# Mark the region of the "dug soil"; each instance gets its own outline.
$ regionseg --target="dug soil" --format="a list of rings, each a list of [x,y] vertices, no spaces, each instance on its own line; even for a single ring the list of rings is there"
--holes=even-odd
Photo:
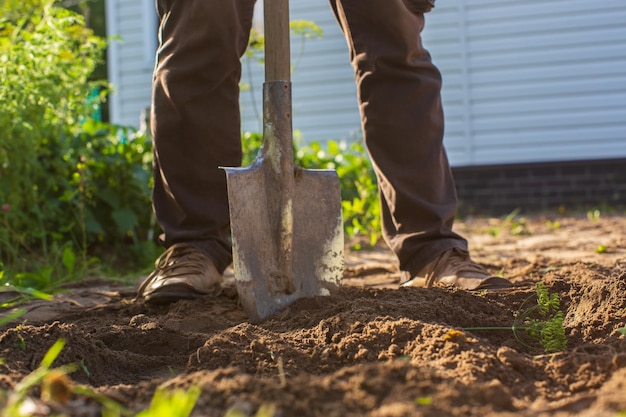
[[[394,259],[385,247],[361,251],[347,250],[344,286],[338,295],[301,300],[261,324],[252,324],[239,306],[236,291],[228,286],[217,296],[155,308],[134,300],[134,289],[108,280],[81,283],[58,293],[53,301],[32,301],[25,305],[28,312],[17,321],[0,327],[0,391],[10,391],[39,365],[45,353],[58,338],[67,344],[53,365],[78,364],[71,376],[73,384],[87,385],[136,412],[148,408],[156,388],[202,388],[193,416],[255,415],[261,406],[274,410],[263,415],[286,416],[618,416],[626,412],[626,336],[619,330],[626,326],[626,216],[582,216],[533,216],[515,220],[479,218],[460,220],[454,228],[468,239],[474,259],[492,272],[509,276],[516,286],[506,291],[472,292],[449,289],[399,288],[400,276]],[[548,354],[520,327],[524,310],[534,303],[535,284],[542,281],[551,293],[559,294],[568,348]],[[101,403],[75,393],[66,403],[40,402],[37,388],[30,394],[40,413],[86,416],[101,415]],[[517,324],[516,330],[465,330],[470,327],[505,327]]]

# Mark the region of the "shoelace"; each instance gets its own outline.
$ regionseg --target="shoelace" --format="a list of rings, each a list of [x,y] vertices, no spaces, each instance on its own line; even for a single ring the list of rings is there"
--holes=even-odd
[[[161,275],[178,275],[201,274],[205,271],[207,261],[206,257],[200,250],[189,244],[175,244],[166,250],[155,262],[155,268],[161,271]],[[176,274],[172,272],[179,270]]]
[[[205,270],[207,261],[206,256],[199,249],[189,244],[179,243],[171,246],[155,260],[155,269],[149,277],[143,282],[138,291],[141,294],[147,285],[152,282],[152,277],[157,276],[164,278],[175,276],[180,277],[186,275],[197,275],[202,274]]]

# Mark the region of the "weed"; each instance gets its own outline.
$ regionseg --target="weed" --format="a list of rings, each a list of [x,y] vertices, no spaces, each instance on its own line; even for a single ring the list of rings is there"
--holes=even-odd
[[[22,309],[21,309],[14,311],[2,317],[0,317],[0,327],[17,319],[26,313],[26,310]]]
[[[621,334],[626,335],[626,327],[622,327],[624,328],[619,328],[618,330]]]
[[[522,305],[513,325],[506,327],[474,327],[464,328],[465,331],[496,330],[511,330],[518,341],[528,349],[533,350],[537,349],[537,343],[542,347],[545,353],[562,351],[567,348],[567,341],[563,324],[563,313],[560,309],[560,301],[557,293],[550,294],[544,283],[539,282],[536,286],[536,294],[528,298]],[[531,307],[524,308],[530,300],[536,297],[537,304]]]
[[[179,389],[172,390],[168,390],[161,388],[156,391],[151,402],[150,408],[137,414],[136,417],[159,417],[163,416],[180,417],[186,417],[190,415],[200,395],[201,391],[200,387],[192,386],[187,391]]]
[[[0,303],[0,308],[10,308],[32,299],[51,300],[53,295],[30,287],[23,287],[11,285],[8,282],[0,287],[0,293],[7,293],[14,294],[14,297],[4,301],[5,302]],[[0,282],[2,282],[2,273],[0,270]]]
[[[503,231],[507,231],[510,235],[518,236],[531,234],[527,223],[527,219],[519,216],[520,211],[519,207],[507,215],[501,221],[496,224],[490,222],[490,226],[487,230],[487,233],[491,236],[496,238],[500,236]]]
[[[599,209],[595,209],[593,210],[589,210],[587,213],[587,218],[591,221],[595,222],[599,221],[599,220],[601,216],[601,212]]]
[[[556,221],[546,220],[546,227],[550,230],[554,231],[559,229],[561,226],[561,225],[559,221]]]
[[[90,378],[91,374],[85,362],[84,358],[80,360],[80,364],[81,368],[85,374],[86,374],[88,378],[89,376]]]
[[[509,233],[514,236],[527,235],[531,234],[528,228],[527,219],[519,216],[520,210],[518,207],[505,217],[503,221],[503,225],[508,227]]]
[[[557,293],[550,294],[543,283],[537,283],[537,305],[526,310],[521,316],[523,319],[523,329],[527,332],[529,336],[539,341],[545,352],[555,352],[565,350],[567,345],[564,326],[563,325],[563,313],[560,309],[560,301]],[[538,312],[537,317],[532,317],[534,312]]]
[[[431,397],[419,397],[414,400],[414,401],[416,405],[421,406],[427,406],[432,405],[433,400],[432,399]]]

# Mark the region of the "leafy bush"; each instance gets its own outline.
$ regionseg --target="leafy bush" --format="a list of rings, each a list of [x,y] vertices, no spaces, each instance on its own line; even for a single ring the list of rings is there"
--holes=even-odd
[[[7,269],[29,271],[47,268],[46,276],[86,273],[88,247],[119,242],[137,242],[138,233],[146,234],[150,221],[149,169],[151,148],[147,138],[127,129],[109,126],[90,119],[100,105],[101,97],[88,100],[103,84],[88,81],[101,56],[106,42],[87,29],[81,16],[60,7],[53,7],[53,0],[29,0],[22,3],[6,2],[6,11],[0,19],[0,107],[0,221],[0,258]],[[63,259],[58,268],[49,269],[56,258]],[[81,268],[77,268],[76,253],[80,253]]]
[[[88,247],[94,250],[96,246],[108,249],[125,244],[143,247],[142,242],[151,242],[155,233],[151,204],[151,182],[152,146],[150,136],[130,128],[106,124],[90,119],[83,124],[81,130],[71,139],[71,158],[78,161],[70,182],[72,187],[67,189],[61,199],[76,209],[78,216],[74,233],[80,232],[82,237],[82,247]],[[148,256],[153,257],[153,251]]]

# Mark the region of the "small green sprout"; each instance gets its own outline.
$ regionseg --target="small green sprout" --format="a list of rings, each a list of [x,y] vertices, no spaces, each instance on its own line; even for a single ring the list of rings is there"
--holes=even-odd
[[[587,218],[591,221],[596,222],[600,220],[601,214],[600,210],[596,209],[594,210],[589,210],[587,213]]]
[[[476,327],[462,328],[466,331],[495,330],[512,330],[518,342],[530,349],[535,349],[534,343],[538,343],[546,353],[562,351],[567,348],[567,341],[563,324],[563,313],[560,309],[560,301],[557,293],[550,294],[544,283],[539,282],[536,286],[537,289],[536,294],[537,304],[531,307],[523,308],[534,296],[529,298],[524,302],[516,319],[512,326],[498,327]]]
[[[419,397],[414,400],[415,404],[419,406],[427,406],[431,405],[433,401],[431,397]]]

